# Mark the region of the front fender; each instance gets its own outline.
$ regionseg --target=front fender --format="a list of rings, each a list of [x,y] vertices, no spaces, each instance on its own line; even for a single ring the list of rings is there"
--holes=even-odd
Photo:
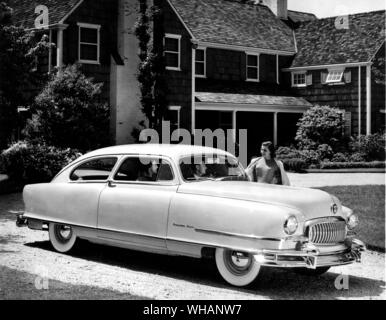
[[[197,244],[205,246],[231,248],[246,251],[253,251],[257,249],[278,249],[280,245],[281,239],[288,236],[284,231],[284,223],[289,215],[296,215],[300,221],[303,215],[299,212],[287,207],[250,201],[190,194],[177,193],[172,200],[169,213],[167,236],[167,240],[172,240]],[[302,235],[301,223],[300,222],[297,234]]]

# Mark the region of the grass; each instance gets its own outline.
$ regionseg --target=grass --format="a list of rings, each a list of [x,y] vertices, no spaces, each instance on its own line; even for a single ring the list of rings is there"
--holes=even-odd
[[[369,249],[375,248],[384,252],[385,250],[385,185],[365,185],[363,186],[339,186],[318,188],[336,196],[340,199],[343,205],[353,210],[359,217],[359,225],[356,231],[359,239],[365,242]]]

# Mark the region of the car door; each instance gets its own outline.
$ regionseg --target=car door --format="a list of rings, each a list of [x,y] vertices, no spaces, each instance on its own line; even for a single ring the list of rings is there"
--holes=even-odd
[[[171,161],[160,157],[128,156],[122,159],[107,188],[103,190],[100,197],[98,215],[98,237],[106,239],[121,241],[131,244],[154,248],[166,248],[166,238],[168,214],[171,199],[175,195],[178,185],[176,176],[173,170]],[[148,174],[150,170],[153,174]]]

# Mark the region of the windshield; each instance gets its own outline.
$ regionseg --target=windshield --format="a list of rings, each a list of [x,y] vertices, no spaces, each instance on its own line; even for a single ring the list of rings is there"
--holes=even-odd
[[[223,155],[212,154],[208,155],[197,155],[184,157],[180,160],[179,164],[183,179],[190,182],[194,181],[213,180],[223,180],[248,181],[246,173],[236,158]]]

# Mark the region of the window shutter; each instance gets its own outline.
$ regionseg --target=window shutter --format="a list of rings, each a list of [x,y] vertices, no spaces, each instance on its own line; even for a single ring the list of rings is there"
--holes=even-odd
[[[312,74],[307,74],[306,77],[306,85],[309,86],[307,85],[312,85]]]
[[[345,122],[344,125],[344,134],[345,136],[350,137],[351,135],[351,122],[352,124],[351,112],[345,112],[344,117]]]
[[[351,71],[346,71],[344,74],[344,78],[346,83],[351,83]]]
[[[326,83],[327,77],[328,74],[326,72],[322,71],[321,74],[321,83],[324,84]]]

